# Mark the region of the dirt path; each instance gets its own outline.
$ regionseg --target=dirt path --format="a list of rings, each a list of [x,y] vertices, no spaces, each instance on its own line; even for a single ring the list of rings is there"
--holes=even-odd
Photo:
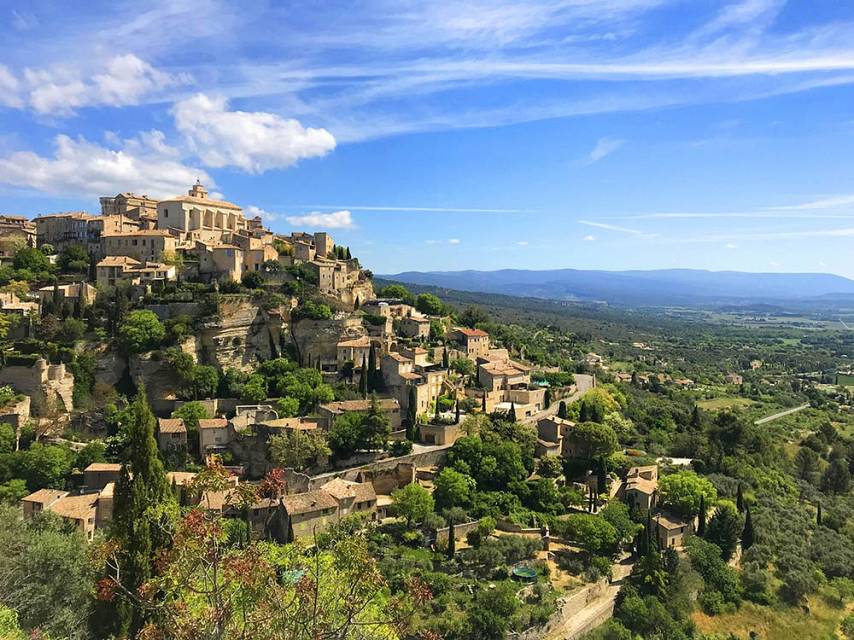
[[[793,408],[759,419],[754,422],[755,425],[761,425],[786,416],[798,412],[807,408],[811,405],[807,403],[800,406]]]
[[[594,387],[594,376],[586,374],[575,374],[576,390],[573,394],[561,399],[568,405],[578,399]],[[550,407],[531,416],[523,419],[522,422],[530,424],[535,424],[540,419],[556,415],[561,401],[553,401]]]

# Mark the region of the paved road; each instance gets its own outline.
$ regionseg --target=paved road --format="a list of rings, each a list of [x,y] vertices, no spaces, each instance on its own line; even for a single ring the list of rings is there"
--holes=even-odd
[[[595,386],[594,376],[586,374],[575,374],[576,391],[573,394],[561,399],[568,405],[582,396]],[[522,422],[531,424],[535,424],[539,419],[556,415],[561,401],[553,401],[550,407],[531,416],[523,419]]]
[[[807,403],[800,406],[793,408],[759,419],[754,422],[755,425],[761,425],[786,416],[800,411],[807,408],[811,405]]]

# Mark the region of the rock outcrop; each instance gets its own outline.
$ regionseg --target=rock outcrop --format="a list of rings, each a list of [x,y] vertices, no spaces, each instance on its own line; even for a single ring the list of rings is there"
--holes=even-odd
[[[233,368],[249,372],[256,368],[259,363],[276,357],[280,354],[283,337],[287,335],[287,327],[283,316],[277,309],[265,310],[249,296],[237,294],[222,296],[217,308],[217,316],[203,325],[199,331],[199,361],[215,365],[220,369]]]

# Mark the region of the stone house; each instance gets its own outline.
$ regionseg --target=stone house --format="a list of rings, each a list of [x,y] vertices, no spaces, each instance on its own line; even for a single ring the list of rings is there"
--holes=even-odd
[[[198,259],[199,273],[209,275],[217,279],[223,278],[229,280],[240,281],[243,273],[243,251],[234,244],[209,244],[198,240],[189,252]]]
[[[176,270],[175,266],[157,262],[150,262],[142,263],[135,259],[128,256],[107,256],[96,264],[97,285],[102,286],[114,286],[119,280],[129,280],[132,284],[136,285],[170,281],[176,279]]]
[[[544,451],[548,454],[554,453],[556,449],[558,455],[567,455],[571,456],[575,454],[571,441],[571,432],[576,425],[572,421],[555,416],[549,416],[538,420],[537,424],[538,442],[537,449]]]
[[[158,201],[145,195],[124,192],[112,197],[103,197],[99,198],[102,216],[125,216],[135,221],[151,221],[156,225],[157,215],[157,207]]]
[[[689,534],[693,534],[695,529],[693,521],[688,521],[672,514],[664,513],[659,513],[652,519],[655,520],[659,546],[660,549],[675,548],[681,548],[684,544],[685,540]]]
[[[497,360],[478,363],[478,380],[483,387],[490,392],[501,390],[508,390],[514,387],[522,387],[527,388],[530,384],[530,370],[525,366],[510,360]]]
[[[318,406],[318,411],[321,428],[327,429],[331,428],[335,418],[345,413],[354,412],[364,413],[370,410],[371,404],[370,398],[360,400],[338,401]],[[389,418],[392,431],[399,430],[401,425],[401,417],[400,404],[396,398],[380,398],[378,401],[381,412]]]
[[[191,188],[186,196],[177,196],[161,201],[157,204],[157,229],[166,230],[173,229],[191,241],[200,240],[207,243],[217,244],[229,239],[231,234],[247,230],[248,224],[239,206],[229,202],[210,199],[207,190],[198,181]]]
[[[53,302],[60,308],[67,303],[74,305],[78,304],[87,305],[94,303],[97,293],[97,288],[85,282],[73,283],[42,287],[37,291],[41,306]]]
[[[30,410],[34,416],[40,417],[50,415],[55,411],[70,412],[73,408],[73,397],[74,375],[67,371],[63,363],[55,365],[50,364],[43,358],[38,358],[25,364],[8,364],[0,369],[0,385],[8,385],[17,391],[30,397],[31,403]]]
[[[161,228],[152,230],[142,230],[101,236],[101,251],[104,256],[127,256],[142,262],[156,262],[162,259],[165,254],[174,254],[177,246],[176,237]]]
[[[480,357],[484,357],[488,356],[489,350],[489,334],[481,330],[462,327],[455,327],[449,334],[450,340],[458,345],[458,349],[468,358],[474,360]]]
[[[93,539],[96,528],[99,493],[88,493],[80,495],[71,495],[66,491],[47,489],[42,489],[21,499],[24,519],[29,520],[44,511],[50,511],[72,524],[89,542]]]
[[[0,215],[0,257],[6,258],[12,257],[17,248],[23,246],[36,247],[37,243],[37,238],[36,225],[28,219],[22,216]]]
[[[284,496],[281,500],[287,519],[287,541],[312,538],[316,533],[320,533],[338,521],[338,503],[333,496],[321,489],[292,495]]]
[[[12,291],[6,292],[0,292],[0,313],[19,316],[38,315],[40,308],[40,303],[29,300],[22,300]]]
[[[91,248],[97,246],[100,233],[100,225],[93,222],[100,217],[83,212],[67,212],[40,216],[34,220],[38,245],[51,244],[58,252],[68,246],[79,245],[87,248],[87,252],[91,253]]]
[[[657,506],[658,490],[658,465],[647,465],[649,466],[633,467],[629,469],[624,485],[624,496],[626,503],[638,510],[649,512],[654,511]]]
[[[341,370],[345,362],[349,361],[353,363],[356,369],[360,369],[363,361],[367,362],[369,356],[371,341],[369,337],[365,336],[361,336],[356,338],[349,338],[340,340],[336,345],[336,360],[338,370]]]
[[[462,434],[461,426],[458,424],[435,424],[428,423],[418,425],[418,429],[420,433],[421,440],[424,444],[444,446],[445,445],[452,445]]]
[[[187,438],[187,430],[183,419],[179,418],[158,418],[158,424],[157,439],[159,449],[164,452],[180,450],[186,451],[188,443]]]
[[[740,374],[734,373],[729,373],[725,376],[725,380],[727,384],[739,386],[743,383],[743,378]]]
[[[83,484],[86,489],[90,491],[95,490],[99,491],[105,488],[108,484],[118,482],[121,474],[121,464],[115,463],[93,463],[84,469],[84,480]]]
[[[235,433],[234,429],[227,419],[223,417],[208,419],[199,419],[199,450],[202,455],[206,454],[211,450],[224,448],[234,439]]]
[[[399,333],[404,337],[419,339],[427,339],[430,334],[430,322],[429,318],[423,317],[407,317],[401,319],[399,325]]]

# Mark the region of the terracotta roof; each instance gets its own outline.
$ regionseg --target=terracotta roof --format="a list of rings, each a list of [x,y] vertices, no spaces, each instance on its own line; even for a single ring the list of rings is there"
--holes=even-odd
[[[313,491],[285,496],[282,500],[284,507],[289,515],[295,515],[314,512],[329,509],[337,509],[337,501],[330,494],[323,490],[315,490]]]
[[[661,513],[655,517],[656,522],[659,527],[669,530],[677,529],[683,527],[688,527],[689,523],[674,515],[665,513]]]
[[[215,200],[206,198],[202,198],[186,195],[184,196],[176,196],[160,201],[160,203],[181,202],[204,205],[209,207],[233,209],[239,211],[243,210],[240,206],[226,201]]]
[[[97,267],[121,266],[126,267],[140,267],[143,263],[128,256],[108,256],[96,264]]]
[[[341,413],[349,411],[368,411],[371,406],[371,399],[364,399],[362,400],[353,400],[332,402],[327,404],[321,405],[321,408],[325,409],[333,413]],[[381,410],[393,410],[399,408],[399,402],[393,398],[380,398],[378,403]]]
[[[270,428],[279,428],[299,430],[313,430],[318,428],[317,422],[310,419],[305,419],[301,417],[292,417],[290,418],[281,418],[273,420],[268,420],[261,423],[263,425]]]
[[[507,360],[508,361],[490,361],[480,365],[485,371],[492,375],[505,375],[509,376],[518,375],[523,375],[528,372],[527,368],[515,362]]]
[[[187,431],[184,421],[180,418],[161,418],[157,420],[160,433],[186,433]]]
[[[337,344],[338,347],[369,347],[371,343],[370,338],[366,336],[362,336],[357,338],[339,341]]]
[[[68,496],[59,500],[49,507],[49,510],[64,518],[75,519],[87,519],[95,516],[96,506],[98,498],[98,493],[93,493],[76,496]]]
[[[36,503],[44,505],[53,503],[55,501],[68,495],[67,491],[52,489],[41,489],[23,498],[22,501]]]
[[[207,419],[199,419],[198,421],[200,429],[217,428],[222,428],[227,427],[228,423],[227,419],[223,417]]]
[[[67,218],[87,220],[99,217],[82,211],[78,211],[76,212],[64,212],[52,214],[39,215],[34,221],[53,218]]]
[[[484,331],[477,329],[466,328],[462,327],[463,328],[456,328],[455,331],[467,337],[488,337],[489,334]]]
[[[85,472],[119,472],[121,469],[121,464],[117,463],[93,463],[84,469]]]
[[[651,471],[657,473],[658,469],[658,465],[645,465],[643,466],[636,466],[629,469],[627,474],[627,478],[639,477],[642,473]]]
[[[652,495],[657,489],[657,483],[658,482],[641,477],[634,477],[626,481],[626,491],[633,490],[648,495]]]
[[[360,483],[346,481],[340,478],[336,478],[321,486],[321,490],[326,492],[333,496],[336,500],[340,500],[344,498],[350,498],[355,497],[356,494],[355,485]]]
[[[385,355],[398,362],[403,363],[407,363],[412,362],[412,360],[396,352],[391,352]]]
[[[419,380],[423,377],[420,374],[412,372],[402,372],[397,375],[402,378],[406,380]]]

